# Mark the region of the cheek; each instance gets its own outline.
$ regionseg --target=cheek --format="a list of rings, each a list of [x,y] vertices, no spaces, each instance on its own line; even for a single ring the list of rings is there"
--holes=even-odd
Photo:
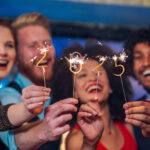
[[[136,61],[134,61],[133,64],[134,64],[133,69],[136,74],[140,69],[141,63],[140,63]]]
[[[9,53],[9,57],[11,61],[15,61],[16,57],[16,51],[14,50]]]

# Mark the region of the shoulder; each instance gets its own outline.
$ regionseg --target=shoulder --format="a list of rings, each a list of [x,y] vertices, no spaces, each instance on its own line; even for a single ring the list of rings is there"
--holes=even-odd
[[[83,135],[81,131],[76,129],[74,129],[70,131],[69,135],[68,135],[66,140],[67,150],[77,150],[81,148],[83,141]]]
[[[134,137],[136,137],[134,135],[134,131],[133,126],[127,123],[124,123],[125,126],[128,130],[130,134]]]
[[[2,105],[6,105],[12,103],[19,103],[21,101],[20,97],[21,99],[21,94],[13,88],[9,87],[7,87],[3,89],[0,91],[0,100],[2,104]]]

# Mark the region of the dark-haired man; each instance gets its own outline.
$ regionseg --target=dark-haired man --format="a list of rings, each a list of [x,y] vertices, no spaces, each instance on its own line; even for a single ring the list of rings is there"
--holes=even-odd
[[[148,100],[150,100],[150,30],[147,28],[141,28],[131,33],[128,38],[125,42],[124,47],[128,54],[129,52],[129,58],[127,64],[129,73],[141,83],[147,92],[147,94],[142,96],[142,97],[135,102],[130,102],[125,104],[124,106],[126,114],[126,118],[125,120],[126,122],[141,128],[142,130],[142,134],[146,137],[150,137],[150,104]],[[148,150],[150,147],[150,139],[145,138],[141,135],[141,131],[137,128],[135,126],[135,134],[137,141],[139,145],[139,149],[144,150]]]

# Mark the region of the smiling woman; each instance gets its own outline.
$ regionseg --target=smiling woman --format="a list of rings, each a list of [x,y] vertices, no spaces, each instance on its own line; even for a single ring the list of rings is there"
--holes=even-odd
[[[75,90],[74,93],[75,98],[79,99],[80,105],[79,111],[77,115],[77,121],[75,118],[73,119],[77,125],[72,129],[67,138],[67,144],[66,148],[69,150],[80,150],[88,147],[88,149],[114,149],[121,149],[123,150],[131,148],[131,149],[136,150],[137,148],[136,142],[133,136],[132,126],[124,122],[125,113],[124,115],[123,105],[125,102],[121,85],[120,79],[112,74],[116,73],[115,72],[114,67],[114,63],[109,60],[105,61],[102,66],[98,67],[100,62],[98,61],[97,56],[111,57],[115,55],[115,54],[110,48],[105,45],[103,45],[96,41],[88,43],[83,47],[77,43],[74,44],[68,48],[65,49],[62,54],[61,59],[57,59],[54,68],[54,74],[52,80],[52,93],[53,99],[57,101],[62,98],[73,97],[73,85]],[[75,82],[73,81],[74,75],[70,72],[67,60],[62,58],[66,57],[69,58],[69,55],[75,51],[79,52],[83,56],[87,56],[88,59],[85,60],[81,70],[77,75],[76,73]],[[130,87],[127,79],[124,73],[122,78],[124,83],[127,99],[129,99],[130,95]],[[94,71],[96,67],[98,72]],[[118,139],[116,142],[116,138]]]
[[[15,60],[16,54],[15,47],[15,43],[13,35],[13,33],[10,29],[8,24],[4,21],[0,20],[0,80],[1,80],[6,77],[7,77],[11,70]]]

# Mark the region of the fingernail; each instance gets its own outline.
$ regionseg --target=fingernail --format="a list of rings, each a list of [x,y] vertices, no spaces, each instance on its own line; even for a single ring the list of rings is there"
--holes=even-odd
[[[51,98],[49,97],[44,97],[44,99],[48,100],[49,99]]]
[[[49,93],[45,92],[44,93],[45,96],[49,96]]]
[[[87,116],[92,116],[92,114],[91,113],[87,113]]]
[[[128,110],[125,110],[125,114],[128,114]]]
[[[44,103],[42,102],[37,103],[40,105],[41,105]]]
[[[125,108],[125,109],[129,109],[127,108],[129,107],[126,103]]]

